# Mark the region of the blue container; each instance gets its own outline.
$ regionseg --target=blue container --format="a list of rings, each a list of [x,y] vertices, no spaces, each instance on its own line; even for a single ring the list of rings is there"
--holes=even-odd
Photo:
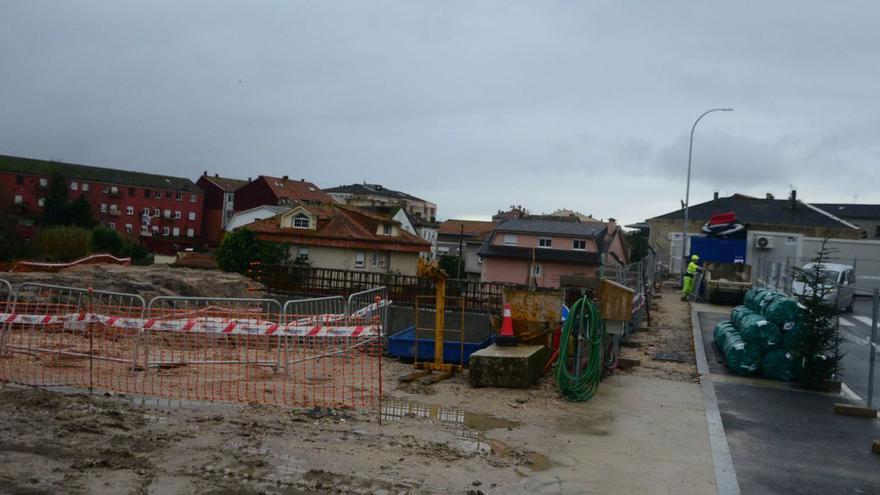
[[[470,354],[491,345],[493,336],[491,335],[480,341],[476,342],[464,342],[463,347],[460,341],[443,340],[443,354],[444,362],[468,365]],[[406,359],[415,359],[416,345],[415,330],[413,326],[392,335],[388,338],[388,353],[393,356]],[[430,338],[424,337],[418,339],[418,361],[434,361],[435,342],[432,335]],[[464,358],[462,364],[462,348]]]

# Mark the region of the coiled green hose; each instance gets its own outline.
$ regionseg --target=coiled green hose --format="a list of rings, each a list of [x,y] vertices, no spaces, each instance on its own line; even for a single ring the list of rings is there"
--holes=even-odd
[[[570,401],[585,401],[590,399],[598,388],[603,372],[603,354],[604,329],[595,303],[584,296],[573,305],[563,326],[559,344],[559,354],[555,371],[557,383],[564,397]],[[584,357],[588,358],[586,364],[581,368],[578,357],[582,361]],[[575,349],[573,357],[569,359],[569,348]],[[580,339],[581,346],[577,347]],[[588,356],[582,355],[586,351]],[[571,365],[566,364],[571,360]]]

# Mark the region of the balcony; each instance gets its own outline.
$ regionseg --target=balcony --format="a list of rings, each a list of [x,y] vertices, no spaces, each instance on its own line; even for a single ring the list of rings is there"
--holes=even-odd
[[[115,209],[110,209],[108,212],[110,215],[117,216],[121,215],[121,210]]]

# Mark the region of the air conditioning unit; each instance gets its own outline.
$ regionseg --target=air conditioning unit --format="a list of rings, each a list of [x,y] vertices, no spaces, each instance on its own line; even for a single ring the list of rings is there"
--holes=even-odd
[[[755,236],[755,247],[762,250],[773,249],[774,247],[775,238],[767,236]]]

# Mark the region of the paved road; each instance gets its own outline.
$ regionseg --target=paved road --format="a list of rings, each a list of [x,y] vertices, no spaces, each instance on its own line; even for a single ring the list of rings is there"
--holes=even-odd
[[[840,317],[840,331],[843,338],[842,349],[845,353],[842,362],[842,381],[863,399],[867,396],[870,351],[869,342],[871,331],[872,298],[858,298],[851,313],[843,313]],[[875,367],[874,394],[873,400],[876,405],[880,405],[880,345],[875,345],[875,350],[878,354]]]

